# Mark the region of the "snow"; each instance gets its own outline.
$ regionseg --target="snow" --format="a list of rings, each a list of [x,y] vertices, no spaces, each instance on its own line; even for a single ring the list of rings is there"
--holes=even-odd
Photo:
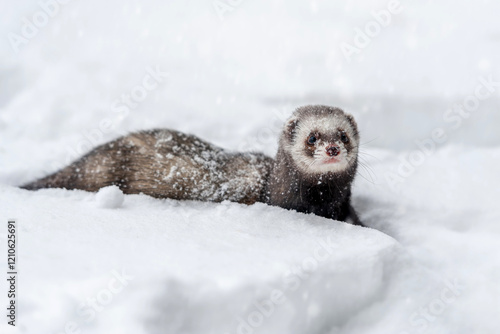
[[[109,186],[100,189],[96,194],[96,199],[98,207],[105,208],[118,208],[122,206],[124,199],[124,193],[120,190],[118,186]]]
[[[21,34],[23,22],[42,10],[38,1],[4,5],[0,14],[0,173],[1,267],[6,269],[6,219],[16,218],[19,225],[18,330],[1,321],[0,333],[226,333],[465,333],[498,333],[500,301],[500,208],[500,191],[499,72],[496,59],[500,51],[498,2],[401,2],[402,10],[348,62],[339,46],[343,43],[354,43],[356,28],[363,30],[375,12],[388,9],[388,1],[323,2],[319,1],[233,1],[221,20],[211,1],[190,5],[182,2],[136,1],[73,1],[59,5],[57,12],[16,53],[9,42],[9,33]],[[112,188],[96,193],[52,189],[30,192],[15,187],[62,167],[94,147],[132,130],[167,128],[188,132],[226,149],[256,151],[275,155],[280,127],[296,107],[311,103],[338,106],[353,114],[361,131],[361,167],[353,189],[353,204],[366,228],[259,204],[248,206],[227,202],[220,204],[156,199],[142,195],[122,195]],[[7,304],[5,280],[0,280],[2,306]]]

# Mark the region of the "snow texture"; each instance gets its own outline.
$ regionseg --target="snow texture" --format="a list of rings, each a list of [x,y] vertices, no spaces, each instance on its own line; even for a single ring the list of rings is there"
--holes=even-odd
[[[492,1],[401,2],[402,9],[347,61],[341,49],[342,42],[355,45],[356,35],[388,9],[389,1],[235,1],[165,2],[149,0],[72,1],[52,7],[53,15],[15,50],[9,41],[9,33],[22,34],[23,25],[43,10],[38,0],[4,3],[0,15],[0,267],[6,269],[6,219],[16,218],[19,225],[18,327],[12,330],[2,314],[0,333],[202,333],[332,333],[337,334],[498,333],[500,302],[500,206],[500,176],[500,123],[499,102],[500,4]],[[96,146],[131,131],[166,127],[191,133],[218,146],[237,151],[254,151],[275,155],[280,128],[293,109],[306,103],[339,106],[355,116],[361,132],[361,165],[353,190],[353,204],[368,229],[270,206],[153,199],[144,195],[124,195],[123,204],[112,210],[96,206],[120,195],[58,189],[27,191],[16,187],[61,168]],[[3,310],[6,304],[7,280],[0,280]],[[228,4],[232,9],[218,13],[213,5]]]
[[[100,189],[96,194],[96,199],[98,207],[105,208],[118,208],[122,206],[124,199],[124,193],[120,190],[118,186],[109,186]]]

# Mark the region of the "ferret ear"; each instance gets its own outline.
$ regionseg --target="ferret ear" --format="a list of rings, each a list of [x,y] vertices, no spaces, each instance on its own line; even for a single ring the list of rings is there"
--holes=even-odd
[[[353,116],[349,114],[346,114],[346,117],[349,122],[353,128],[353,129],[357,130],[357,124]]]
[[[296,130],[298,123],[298,119],[294,118],[292,118],[288,120],[285,126],[284,132],[286,137],[289,142],[293,141],[293,140],[295,136]]]

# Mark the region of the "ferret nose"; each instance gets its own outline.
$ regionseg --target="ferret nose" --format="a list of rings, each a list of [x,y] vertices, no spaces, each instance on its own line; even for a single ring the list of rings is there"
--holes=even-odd
[[[326,153],[331,157],[338,156],[340,153],[340,147],[336,146],[331,146],[327,148],[326,149]]]

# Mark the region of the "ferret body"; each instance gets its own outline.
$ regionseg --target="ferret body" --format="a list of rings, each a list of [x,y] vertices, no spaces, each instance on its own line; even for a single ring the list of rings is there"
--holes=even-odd
[[[194,136],[167,129],[157,129],[133,133],[97,147],[74,163],[53,174],[22,187],[31,190],[46,188],[55,188],[78,189],[94,192],[105,186],[116,185],[126,194],[137,194],[141,193],[158,198],[170,198],[180,200],[195,200],[219,202],[226,200],[247,204],[265,201],[266,182],[272,166],[273,159],[262,154],[244,153],[230,153]]]
[[[353,118],[339,109],[325,106],[305,106],[297,109],[285,125],[281,134],[276,160],[259,153],[232,153],[192,136],[174,130],[160,129],[133,133],[99,146],[72,164],[53,174],[23,186],[23,189],[60,188],[96,191],[105,186],[116,185],[126,194],[143,193],[152,197],[220,202],[226,200],[247,204],[260,202],[343,221],[350,217],[355,224],[360,224],[350,204],[351,185],[356,173],[359,138],[356,124]]]

